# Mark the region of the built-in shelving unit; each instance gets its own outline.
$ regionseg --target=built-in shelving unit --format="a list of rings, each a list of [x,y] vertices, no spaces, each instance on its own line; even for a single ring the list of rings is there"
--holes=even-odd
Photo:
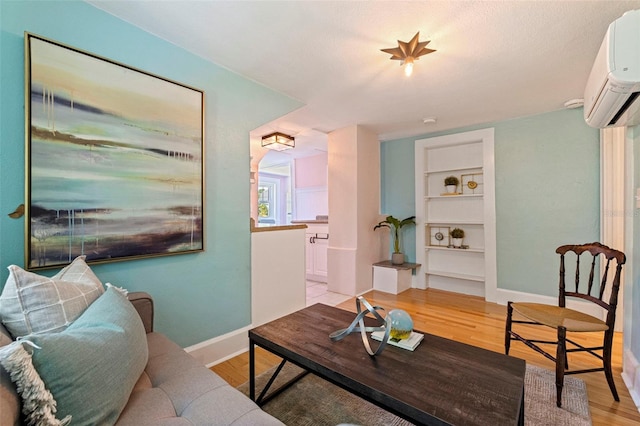
[[[495,188],[493,128],[427,139],[417,140],[415,145],[416,209],[416,262],[422,265],[417,272],[417,288],[434,288],[481,296],[490,301],[495,301],[496,286]],[[449,232],[455,228],[462,228],[465,233],[462,248],[455,248]],[[448,193],[444,185],[444,178],[454,175],[460,181],[455,193]]]

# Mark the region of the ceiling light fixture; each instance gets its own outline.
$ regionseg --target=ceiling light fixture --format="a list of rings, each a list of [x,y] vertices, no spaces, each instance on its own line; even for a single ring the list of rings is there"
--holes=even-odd
[[[262,137],[261,147],[277,151],[282,151],[296,147],[295,146],[295,138],[280,132],[275,132]]]
[[[381,49],[381,51],[391,54],[391,60],[398,60],[402,61],[400,66],[404,66],[405,73],[407,77],[411,75],[413,70],[414,61],[419,59],[419,57],[437,51],[426,47],[430,42],[430,40],[425,42],[419,42],[419,32],[414,36],[409,42],[405,42],[398,40],[398,47],[394,48]]]

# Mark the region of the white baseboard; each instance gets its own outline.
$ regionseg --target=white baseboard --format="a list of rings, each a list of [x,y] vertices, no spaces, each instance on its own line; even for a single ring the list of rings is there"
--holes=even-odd
[[[199,343],[183,349],[190,354],[200,362],[208,367],[218,364],[249,350],[248,331],[254,326],[248,326],[231,332]]]
[[[631,351],[627,349],[624,353],[623,358],[623,368],[622,377],[637,408],[640,412],[640,364]]]
[[[527,302],[536,303],[553,304],[557,304],[557,297],[547,296],[502,289],[498,288],[496,291],[496,303],[503,305],[507,305],[507,302],[511,301],[514,302]]]

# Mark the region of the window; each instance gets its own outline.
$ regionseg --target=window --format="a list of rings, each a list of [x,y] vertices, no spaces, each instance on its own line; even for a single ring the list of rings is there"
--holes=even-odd
[[[275,199],[276,186],[274,182],[265,182],[261,179],[258,188],[258,210],[259,222],[266,223],[275,223],[276,215],[276,206]]]

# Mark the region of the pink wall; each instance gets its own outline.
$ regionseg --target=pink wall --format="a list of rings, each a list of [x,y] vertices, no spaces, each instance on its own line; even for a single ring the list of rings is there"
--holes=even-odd
[[[296,188],[325,187],[327,186],[327,153],[313,156],[295,159],[295,182]]]

